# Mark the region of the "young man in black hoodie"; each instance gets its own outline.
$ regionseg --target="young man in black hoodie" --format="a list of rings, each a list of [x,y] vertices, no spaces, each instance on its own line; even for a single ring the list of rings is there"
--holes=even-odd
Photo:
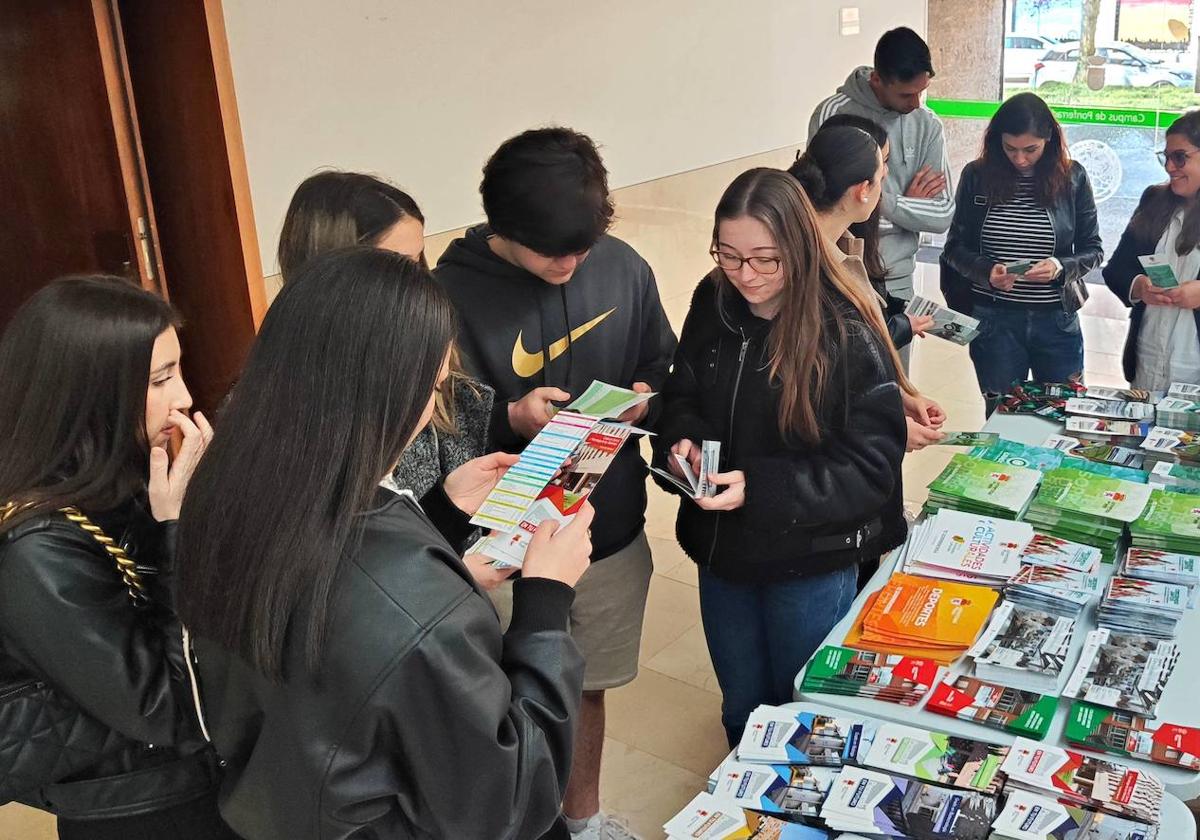
[[[613,215],[605,168],[591,139],[564,127],[529,130],[504,142],[486,164],[480,189],[487,221],[453,242],[439,261],[435,275],[452,298],[461,318],[458,343],[470,372],[497,391],[489,436],[492,446],[518,452],[549,421],[555,406],[581,394],[593,380],[643,391],[657,391],[667,375],[677,341],[661,306],[653,272],[631,247],[606,233]],[[597,512],[593,527],[593,565],[577,585],[570,629],[586,660],[584,691],[571,774],[563,808],[575,838],[630,836],[599,811],[599,771],[604,732],[604,691],[628,683],[636,676],[643,614],[653,564],[644,532],[646,466],[635,443],[624,446],[590,499]],[[645,427],[657,411],[656,400],[623,414],[621,419]],[[510,586],[494,592],[502,616],[510,608]]]

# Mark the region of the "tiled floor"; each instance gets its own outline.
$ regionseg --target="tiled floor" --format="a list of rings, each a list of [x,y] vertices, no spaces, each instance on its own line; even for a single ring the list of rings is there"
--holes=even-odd
[[[708,773],[727,753],[719,720],[720,697],[700,626],[695,568],[677,546],[672,533],[676,501],[651,485],[647,529],[656,564],[647,609],[640,676],[630,685],[610,693],[602,786],[605,808],[628,817],[635,829],[647,837],[662,837],[660,825],[702,788]],[[707,252],[711,235],[712,211],[724,187],[742,170],[753,165],[787,165],[795,151],[783,150],[619,190],[616,234],[632,244],[653,266],[667,313],[678,330],[694,286],[712,264]],[[916,342],[912,373],[919,388],[942,404],[949,417],[948,426],[958,430],[975,430],[983,423],[983,409],[966,349],[932,338]],[[1087,348],[1086,378],[1096,384],[1122,384],[1119,355],[1125,329],[1125,308],[1106,290],[1092,285],[1093,297],[1084,311],[1083,326]],[[951,453],[936,448],[908,456],[905,465],[905,499],[913,509],[924,500],[926,484],[943,468]],[[52,819],[18,806],[0,807],[0,840],[42,840],[54,837]],[[937,297],[936,272],[923,265],[918,282],[921,294]],[[447,234],[429,238],[428,251],[432,263],[452,236]]]

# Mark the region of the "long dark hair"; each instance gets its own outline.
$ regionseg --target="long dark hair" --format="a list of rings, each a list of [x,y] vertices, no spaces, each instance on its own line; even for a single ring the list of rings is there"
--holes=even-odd
[[[718,244],[720,222],[749,216],[763,223],[770,231],[782,258],[781,269],[785,274],[781,308],[772,323],[769,337],[770,377],[780,388],[778,424],[783,437],[814,445],[822,439],[819,418],[830,375],[837,360],[835,353],[844,347],[847,333],[842,301],[848,301],[875,332],[896,368],[897,380],[905,390],[911,390],[884,323],[881,310],[872,293],[846,274],[817,227],[814,208],[795,178],[780,170],[756,167],[738,176],[725,191],[716,209],[712,245]],[[738,293],[719,266],[711,274],[723,301]]]
[[[1189,199],[1178,196],[1170,190],[1169,182],[1152,186],[1146,190],[1130,222],[1130,228],[1141,240],[1156,243],[1166,229],[1175,213],[1182,208],[1186,208],[1183,219],[1182,229],[1176,244],[1176,250],[1179,255],[1188,253],[1200,245],[1200,195]],[[1166,137],[1181,135],[1196,148],[1200,148],[1200,108],[1180,115],[1166,131]]]
[[[288,207],[280,237],[277,254],[282,280],[287,283],[310,258],[327,251],[357,244],[373,245],[404,217],[411,217],[424,224],[425,218],[413,197],[391,184],[370,174],[338,171],[323,171],[308,177],[297,188]]]
[[[301,615],[305,662],[315,669],[322,651],[335,578],[354,547],[354,519],[367,508],[380,480],[393,468],[416,431],[453,338],[455,320],[450,302],[425,269],[398,254],[366,247],[353,247],[318,256],[305,265],[274,301],[224,414],[220,430],[190,482],[179,525],[178,613],[194,634],[219,642],[270,679],[284,679],[284,648],[291,623]]]
[[[180,320],[166,301],[120,277],[98,275],[59,278],[39,290],[17,311],[0,339],[0,506],[14,505],[9,516],[0,521],[0,533],[28,518],[69,505],[97,511],[110,510],[145,488],[149,465],[149,444],[144,426],[151,357],[156,338]]]
[[[818,211],[823,212],[838,202],[849,187],[875,177],[877,158],[861,134],[867,134],[874,142],[874,149],[881,152],[888,139],[887,130],[871,119],[851,114],[836,114],[824,123],[788,171],[799,180]],[[863,241],[863,262],[869,276],[876,284],[884,281],[887,271],[879,249],[880,208],[877,204],[868,220],[850,225],[850,232]],[[848,142],[852,151],[844,156],[837,147],[839,142]]]
[[[1012,96],[999,107],[988,124],[979,161],[982,186],[992,204],[1001,204],[1012,200],[1017,186],[1018,172],[1004,152],[1002,134],[1017,135],[1030,134],[1046,141],[1044,152],[1034,168],[1033,179],[1036,201],[1041,207],[1050,207],[1069,190],[1071,161],[1069,157],[1063,129],[1046,103],[1034,93],[1024,92]]]

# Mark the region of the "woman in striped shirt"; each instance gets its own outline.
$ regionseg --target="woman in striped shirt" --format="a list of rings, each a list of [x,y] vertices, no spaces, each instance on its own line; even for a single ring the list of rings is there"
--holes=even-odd
[[[1063,130],[1045,103],[1033,93],[1021,93],[1002,104],[987,127],[981,156],[964,167],[958,190],[955,216],[943,255],[943,285],[952,304],[980,319],[980,334],[969,347],[982,393],[1005,393],[1013,382],[1029,378],[1057,383],[1082,376],[1083,342],[1077,312],[1086,296],[1081,283],[1083,275],[1099,265],[1103,255],[1092,190],[1085,169],[1068,157]]]

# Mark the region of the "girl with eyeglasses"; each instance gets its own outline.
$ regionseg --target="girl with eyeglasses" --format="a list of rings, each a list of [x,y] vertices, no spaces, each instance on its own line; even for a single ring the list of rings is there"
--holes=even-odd
[[[759,704],[790,701],[794,676],[856,597],[858,566],[902,542],[906,531],[902,510],[901,466],[907,434],[901,389],[910,391],[873,289],[844,269],[843,258],[818,227],[816,212],[797,181],[781,170],[750,169],[732,182],[716,208],[712,248],[717,267],[696,287],[666,387],[655,456],[659,465],[680,473],[673,456],[685,458],[696,472],[703,440],[721,441],[720,469],[709,476],[720,490],[714,497],[681,500],[675,531],[686,554],[698,564],[701,613],[709,650],[723,695],[722,718],[730,744],[737,744],[750,712]]]
[[[1165,149],[1158,153],[1168,176],[1168,182],[1148,187],[1103,274],[1106,284],[1132,310],[1123,359],[1124,374],[1137,389],[1166,390],[1172,382],[1200,383],[1200,246],[1200,111],[1191,111],[1177,118],[1166,132]],[[1153,254],[1162,258],[1171,267],[1178,286],[1155,285],[1146,274],[1139,257]]]
[[[1033,93],[1021,93],[1002,103],[987,127],[981,156],[964,167],[957,194],[955,215],[942,256],[942,286],[950,307],[972,315],[980,321],[980,333],[968,347],[982,393],[1005,394],[1014,382],[1032,377],[1041,381],[1060,382],[1081,378],[1084,364],[1083,341],[1077,311],[1088,297],[1081,278],[1101,263],[1103,253],[1092,189],[1085,169],[1069,157],[1063,129],[1045,103]]]

